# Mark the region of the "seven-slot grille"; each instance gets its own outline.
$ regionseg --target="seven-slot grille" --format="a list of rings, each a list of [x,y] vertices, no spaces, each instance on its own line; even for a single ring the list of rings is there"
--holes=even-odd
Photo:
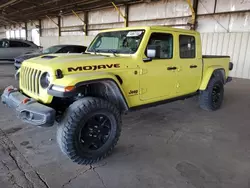
[[[23,88],[28,91],[37,95],[41,94],[40,93],[40,79],[42,72],[42,71],[35,69],[23,66],[21,69],[21,84],[22,88]]]

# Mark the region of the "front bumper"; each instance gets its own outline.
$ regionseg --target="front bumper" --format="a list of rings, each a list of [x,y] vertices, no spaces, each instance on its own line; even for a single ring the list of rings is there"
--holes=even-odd
[[[11,108],[14,108],[16,112],[18,118],[27,123],[38,126],[44,127],[48,127],[53,126],[53,125],[55,121],[56,113],[54,109],[39,103],[33,99],[32,98],[28,98],[24,95],[22,94],[16,89],[11,86],[8,86],[4,91],[1,97],[2,102]]]

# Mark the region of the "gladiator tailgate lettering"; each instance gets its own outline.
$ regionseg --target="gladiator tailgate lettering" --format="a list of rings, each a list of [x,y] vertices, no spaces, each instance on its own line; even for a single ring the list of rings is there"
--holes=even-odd
[[[100,65],[86,66],[80,67],[82,66],[76,67],[68,67],[68,72],[75,72],[79,71],[92,70],[97,70],[111,68],[120,68],[120,64],[107,64],[105,65]]]

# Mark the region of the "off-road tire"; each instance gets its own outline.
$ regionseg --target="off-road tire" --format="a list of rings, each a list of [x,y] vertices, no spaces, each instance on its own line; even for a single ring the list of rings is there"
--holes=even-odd
[[[207,111],[213,111],[218,110],[221,106],[223,102],[224,96],[224,85],[222,80],[221,77],[217,76],[213,76],[210,80],[208,84],[207,89],[203,91],[200,91],[199,101],[200,105],[201,108]],[[217,92],[220,96],[217,102],[214,102],[213,97],[214,92],[216,92],[215,89],[219,91]]]
[[[103,159],[109,155],[113,150],[119,139],[121,131],[121,118],[120,111],[111,103],[105,100],[99,98],[89,97],[85,97],[87,98],[80,99],[76,101],[71,105],[70,105],[65,114],[64,117],[58,126],[57,135],[57,141],[62,152],[67,156],[74,162],[80,164],[86,165],[95,163]],[[87,118],[90,118],[94,114],[104,114],[110,118],[110,123],[112,127],[110,131],[110,135],[105,144],[93,153],[87,152],[82,152],[81,148],[79,148],[80,140],[78,143],[79,131],[85,126],[84,123],[88,122]]]

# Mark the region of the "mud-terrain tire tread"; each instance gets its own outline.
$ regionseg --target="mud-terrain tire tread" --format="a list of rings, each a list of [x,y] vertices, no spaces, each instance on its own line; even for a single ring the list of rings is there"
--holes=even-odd
[[[63,153],[67,156],[74,162],[80,164],[87,165],[95,163],[103,159],[112,153],[113,150],[119,139],[121,132],[121,118],[120,111],[111,103],[105,100],[98,98],[90,97],[86,97],[76,101],[72,104],[69,107],[66,111],[62,120],[58,125],[57,134],[57,141],[60,148]],[[74,144],[74,140],[75,132],[77,128],[78,124],[85,115],[93,112],[100,109],[104,109],[107,110],[113,114],[116,120],[116,132],[115,137],[112,141],[111,147],[107,148],[105,152],[100,156],[92,158],[79,156],[77,153],[76,148]]]
[[[224,95],[224,85],[222,80],[221,77],[217,76],[213,76],[210,80],[208,84],[207,89],[203,91],[200,91],[199,99],[200,107],[204,110],[209,111],[213,111],[218,110],[221,106],[223,101]],[[219,106],[215,108],[213,105],[211,98],[212,96],[212,92],[215,84],[219,84],[221,85],[222,93],[222,97],[221,102]]]

